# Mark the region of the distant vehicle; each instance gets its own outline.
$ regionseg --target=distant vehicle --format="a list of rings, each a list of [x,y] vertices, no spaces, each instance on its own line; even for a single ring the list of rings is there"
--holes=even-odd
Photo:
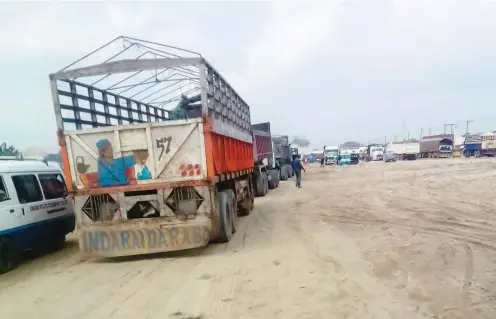
[[[449,158],[453,156],[454,142],[454,136],[451,134],[438,134],[440,135],[425,136],[421,139],[419,147],[420,155],[423,158]]]
[[[395,155],[393,152],[394,151],[386,151],[384,155],[383,160],[385,163],[392,162],[396,162]]]
[[[359,154],[357,153],[351,153],[345,152],[341,153],[341,151],[338,157],[338,165],[340,166],[351,165],[355,165],[359,163]]]
[[[329,165],[336,164],[337,159],[339,152],[339,147],[337,146],[325,146],[324,149],[324,161],[325,165]]]
[[[394,142],[387,145],[386,151],[389,152],[389,151],[393,152],[394,156],[396,160],[414,160],[418,157],[420,152],[419,147],[420,144],[417,142]]]
[[[369,144],[367,148],[367,159],[371,161],[381,161],[383,158],[384,153],[384,149],[383,145],[379,144]]]
[[[278,187],[280,179],[285,176],[279,170],[280,166],[275,158],[273,144],[270,127],[270,122],[264,122],[266,123],[252,124],[253,144],[253,151],[255,167],[257,167],[258,172],[256,172],[257,178],[255,178],[254,188],[256,196],[265,196],[267,189],[274,189]]]
[[[74,231],[76,222],[72,202],[68,197],[62,170],[57,163],[29,160],[1,160],[0,165],[0,273],[8,272],[17,265],[19,253],[29,250],[43,248],[50,245],[58,248],[63,245],[67,234]]]
[[[482,137],[479,135],[470,135],[465,138],[463,150],[463,155],[466,157],[472,157],[470,156],[480,157],[482,153]]]
[[[483,155],[486,156],[492,157],[496,156],[496,133],[492,132],[487,132],[489,133],[482,133],[481,136],[482,139],[481,144],[481,150]]]
[[[291,150],[289,140],[289,138],[286,134],[281,136],[272,136],[273,147],[276,161],[278,162],[280,166],[281,176],[281,180],[286,180],[294,175],[292,167],[292,163],[293,159],[291,154]]]

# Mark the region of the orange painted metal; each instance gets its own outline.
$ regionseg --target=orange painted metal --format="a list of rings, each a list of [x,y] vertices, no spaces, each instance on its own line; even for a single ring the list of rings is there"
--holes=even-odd
[[[204,126],[205,146],[207,158],[207,174],[210,180],[216,176],[225,173],[230,173],[252,168],[254,167],[253,152],[253,145],[233,138],[217,134],[211,131],[211,127],[208,119],[204,121]]]
[[[59,148],[60,146],[60,150],[63,172],[64,172],[64,176],[66,183],[66,187],[70,193],[71,190],[72,191],[73,186],[73,182],[72,180],[70,167],[69,158],[67,150],[66,143],[64,135],[62,131],[58,131],[57,133]]]

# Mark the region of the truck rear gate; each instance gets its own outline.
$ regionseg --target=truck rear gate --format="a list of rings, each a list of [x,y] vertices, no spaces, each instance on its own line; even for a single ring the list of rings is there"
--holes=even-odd
[[[247,214],[253,205],[253,192],[251,188],[251,174],[254,165],[249,107],[203,57],[195,52],[127,37],[119,37],[62,70],[50,75],[51,88],[64,170],[69,190],[74,198],[80,237],[80,248],[85,253],[103,256],[119,256],[185,249],[202,246],[212,239],[229,240],[234,227],[232,210],[236,202],[242,203],[241,208]],[[91,64],[87,60],[120,42],[124,42],[124,49],[107,55],[103,63]],[[133,52],[133,59],[124,57]]]

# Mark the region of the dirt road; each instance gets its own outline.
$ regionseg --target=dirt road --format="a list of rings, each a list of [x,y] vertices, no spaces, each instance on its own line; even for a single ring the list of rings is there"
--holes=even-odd
[[[281,182],[280,187],[267,196],[256,200],[256,208],[251,216],[242,218],[232,242],[191,251],[145,257],[98,261],[79,260],[75,239],[71,239],[64,250],[29,261],[14,271],[0,277],[0,308],[4,318],[264,318],[403,318],[496,318],[496,194],[493,190],[496,183],[496,161],[463,159],[389,163],[368,163],[355,167],[311,167],[303,178],[303,189],[295,189],[293,181]]]

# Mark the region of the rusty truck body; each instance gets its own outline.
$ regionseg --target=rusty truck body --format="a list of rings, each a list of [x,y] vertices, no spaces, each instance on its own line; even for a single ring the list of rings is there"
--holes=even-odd
[[[249,106],[214,68],[199,53],[128,37],[119,37],[64,69],[49,75],[58,131],[58,137],[67,187],[74,201],[81,253],[97,256],[113,256],[134,255],[188,249],[203,246],[213,240],[224,242],[229,241],[235,231],[237,216],[249,214],[254,205],[253,180],[254,161]],[[94,62],[89,62],[97,53],[115,46],[119,49]]]

